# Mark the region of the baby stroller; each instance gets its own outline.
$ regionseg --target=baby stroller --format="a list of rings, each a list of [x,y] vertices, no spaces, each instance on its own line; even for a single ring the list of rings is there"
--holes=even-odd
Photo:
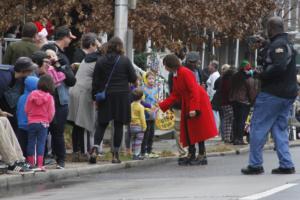
[[[253,110],[251,109],[246,120],[245,125],[244,132],[244,136],[246,136],[246,140],[248,144],[250,141],[250,129],[251,119],[253,114]]]
[[[297,97],[294,103],[290,114],[289,123],[289,139],[292,140],[300,139],[300,135],[298,134],[300,131],[300,98],[298,97]]]

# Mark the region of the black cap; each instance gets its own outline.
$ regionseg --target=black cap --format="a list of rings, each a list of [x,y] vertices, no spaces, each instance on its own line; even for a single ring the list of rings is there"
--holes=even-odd
[[[38,67],[37,66],[36,64],[32,62],[31,58],[27,57],[19,57],[16,61],[14,66],[14,70],[17,72],[28,71],[34,70]]]
[[[58,27],[55,31],[54,38],[54,40],[59,40],[65,37],[70,37],[72,39],[76,39],[76,37],[72,34],[70,29],[66,26],[62,26]]]

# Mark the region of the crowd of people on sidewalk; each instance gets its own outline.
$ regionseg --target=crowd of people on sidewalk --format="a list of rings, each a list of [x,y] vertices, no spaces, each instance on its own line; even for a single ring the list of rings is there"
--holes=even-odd
[[[71,59],[66,53],[66,49],[75,37],[67,26],[57,27],[54,32],[54,42],[49,42],[45,30],[40,24],[29,22],[23,26],[21,41],[11,43],[5,51],[3,63],[0,67],[0,154],[4,163],[8,165],[8,172],[18,174],[45,171],[45,157],[51,154],[55,159],[57,169],[65,168],[66,151],[64,133],[66,123],[72,124],[72,134],[73,156],[78,157],[88,149],[89,163],[93,164],[97,162],[104,136],[110,122],[113,130],[111,147],[112,163],[121,163],[120,152],[125,127],[125,141],[128,154],[132,155],[132,160],[142,160],[147,157],[156,159],[159,155],[152,151],[155,132],[155,121],[159,110],[165,111],[172,110],[175,115],[175,135],[179,156],[178,165],[208,165],[205,141],[219,135],[225,143],[236,145],[245,145],[244,137],[246,121],[253,109],[250,131],[250,149],[249,166],[242,170],[242,174],[258,174],[263,172],[262,161],[262,149],[269,131],[271,130],[280,162],[279,168],[273,170],[272,173],[294,173],[295,169],[288,148],[287,123],[289,112],[298,92],[296,80],[295,53],[284,32],[282,19],[273,16],[268,23],[269,42],[259,40],[263,55],[261,60],[262,72],[245,59],[238,68],[225,64],[220,67],[218,60],[212,60],[204,70],[200,69],[200,57],[198,52],[182,49],[179,54],[168,54],[163,59],[163,64],[169,73],[168,82],[170,93],[166,99],[158,98],[159,92],[156,86],[157,78],[156,71],[149,70],[143,75],[138,74],[129,58],[124,55],[123,41],[117,37],[113,37],[103,45],[95,33],[84,33],[81,39],[81,48],[76,49]],[[84,137],[85,133],[92,137],[89,147],[85,147]],[[51,134],[51,145],[46,144]]]

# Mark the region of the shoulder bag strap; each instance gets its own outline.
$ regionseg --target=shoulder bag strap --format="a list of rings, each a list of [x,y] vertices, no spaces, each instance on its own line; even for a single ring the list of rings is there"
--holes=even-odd
[[[113,68],[108,79],[104,89],[106,92],[106,90],[111,79],[113,73],[115,69],[118,62],[119,62],[120,56],[121,55],[119,55],[116,60],[113,66]]]

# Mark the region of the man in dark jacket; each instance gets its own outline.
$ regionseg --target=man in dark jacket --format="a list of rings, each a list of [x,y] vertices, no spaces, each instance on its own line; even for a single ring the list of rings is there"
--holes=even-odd
[[[62,84],[55,89],[55,93],[54,95],[56,112],[53,120],[50,125],[49,130],[52,136],[52,146],[53,152],[56,156],[57,168],[59,169],[63,169],[65,165],[65,156],[66,152],[64,138],[64,128],[67,121],[68,112],[69,96],[69,91],[68,93],[69,87],[75,86],[76,79],[70,66],[69,60],[64,51],[65,48],[69,46],[71,40],[77,37],[73,36],[70,30],[67,26],[61,26],[56,29],[54,37],[55,43],[47,44],[42,47],[42,50],[50,49],[55,51],[58,57],[58,61],[54,64],[56,70],[64,73],[66,78]]]
[[[290,155],[288,143],[288,116],[294,101],[297,95],[296,68],[295,59],[296,54],[292,46],[288,40],[288,35],[284,31],[284,25],[283,20],[279,17],[273,17],[268,20],[267,29],[270,42],[266,48],[266,53],[263,57],[262,72],[258,72],[257,76],[261,79],[261,91],[257,97],[254,107],[253,117],[252,117],[250,133],[250,149],[249,164],[247,168],[242,169],[242,174],[260,174],[264,172],[262,155],[263,147],[267,138],[268,131],[271,130],[280,164],[278,168],[272,170],[272,174],[291,174],[296,172]]]
[[[31,59],[27,57],[19,57],[15,63],[15,66],[3,65],[0,66],[0,109],[4,110],[14,115],[8,118],[17,136],[18,136],[18,128],[16,115],[15,115],[17,103],[19,98],[23,92],[24,86],[24,79],[29,75],[35,70],[37,66],[33,63]]]
[[[35,40],[37,36],[37,28],[35,24],[31,22],[27,22],[24,26],[22,30],[22,37],[21,41],[15,42],[10,44],[7,48],[4,55],[3,62],[5,64],[14,65],[17,59],[18,58],[22,56],[31,57],[32,53],[38,50],[38,48],[35,43]]]

